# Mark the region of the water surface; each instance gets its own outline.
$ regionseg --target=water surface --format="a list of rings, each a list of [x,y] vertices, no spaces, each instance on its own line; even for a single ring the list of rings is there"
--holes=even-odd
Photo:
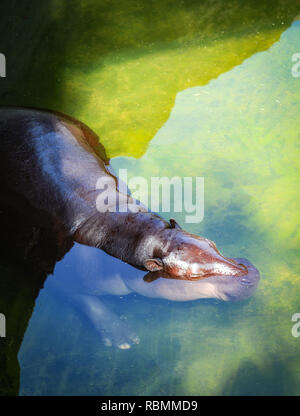
[[[299,312],[300,269],[299,252],[300,235],[299,196],[299,117],[300,80],[291,75],[292,55],[299,50],[300,26],[299,21],[293,23],[269,49],[255,54],[204,85],[185,89],[177,94],[175,104],[169,118],[150,143],[147,151],[141,158],[119,157],[112,159],[114,169],[127,167],[130,177],[142,175],[150,180],[150,176],[200,176],[205,178],[205,218],[200,224],[184,224],[184,216],[178,213],[161,214],[167,218],[174,217],[188,231],[202,235],[215,241],[224,255],[232,257],[246,257],[256,265],[262,274],[258,291],[248,300],[236,303],[226,303],[210,300],[180,303],[148,298],[132,293],[125,296],[105,296],[106,304],[133,328],[142,341],[127,351],[102,346],[96,332],[75,309],[56,293],[49,281],[59,277],[72,282],[72,250],[57,267],[54,276],[49,277],[37,300],[19,355],[21,367],[21,395],[139,395],[144,394],[195,395],[255,395],[264,394],[273,395],[300,394],[300,341],[291,334],[293,313]],[[86,267],[81,273],[88,273],[89,262]]]

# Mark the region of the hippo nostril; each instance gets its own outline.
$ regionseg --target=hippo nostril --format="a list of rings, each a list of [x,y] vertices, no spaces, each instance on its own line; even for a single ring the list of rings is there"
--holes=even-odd
[[[252,286],[253,284],[253,282],[248,279],[244,278],[242,279],[241,280],[241,284],[245,286]]]

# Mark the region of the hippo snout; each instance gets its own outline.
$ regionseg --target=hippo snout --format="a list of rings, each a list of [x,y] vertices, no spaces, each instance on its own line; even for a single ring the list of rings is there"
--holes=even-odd
[[[226,275],[238,277],[247,275],[249,272],[248,267],[243,263],[239,260],[244,260],[242,259],[232,259],[224,257],[220,255],[216,260],[215,264],[213,264],[213,269],[214,273],[221,275]]]
[[[230,277],[226,276],[219,277],[219,281],[217,284],[218,291],[222,299],[228,301],[236,301],[245,299],[249,297],[253,294],[257,287],[260,279],[260,274],[258,270],[249,260],[242,258],[236,258],[232,259],[239,265],[247,269],[247,272],[239,276]]]

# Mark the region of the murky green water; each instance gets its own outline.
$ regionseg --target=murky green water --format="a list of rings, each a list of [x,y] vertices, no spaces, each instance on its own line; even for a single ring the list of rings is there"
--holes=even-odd
[[[300,79],[291,75],[292,55],[300,50],[300,22],[293,23],[269,49],[255,54],[204,85],[185,89],[177,94],[175,104],[169,118],[150,143],[146,152],[141,158],[117,157],[111,161],[115,169],[127,167],[130,177],[142,175],[150,180],[150,176],[199,176],[205,179],[205,218],[200,224],[184,224],[183,214],[171,213],[165,217],[175,217],[188,231],[206,236],[216,242],[222,253],[228,256],[249,258],[261,271],[261,280],[258,290],[251,299],[237,303],[223,303],[219,301],[198,301],[179,303],[147,298],[134,294],[122,297],[107,296],[106,301],[112,310],[122,316],[140,337],[141,343],[126,351],[102,346],[97,334],[75,310],[47,286],[40,293],[19,353],[21,369],[21,395],[145,395],[149,394],[244,395],[275,395],[300,394],[300,339],[291,335],[291,316],[300,310],[299,210],[300,154],[299,120]]]

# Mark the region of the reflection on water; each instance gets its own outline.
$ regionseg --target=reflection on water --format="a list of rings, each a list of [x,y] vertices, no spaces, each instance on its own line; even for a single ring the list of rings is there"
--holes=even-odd
[[[253,266],[244,259],[249,269],[249,277],[241,276],[212,276],[204,279],[192,280],[179,280],[164,273],[145,273],[97,249],[75,243],[75,245],[62,261],[57,264],[53,277],[49,277],[44,290],[54,290],[53,296],[60,296],[76,308],[81,314],[87,318],[99,335],[99,339],[107,346],[113,346],[123,349],[129,349],[132,345],[140,343],[140,337],[124,322],[120,318],[126,311],[120,310],[119,314],[114,314],[106,304],[105,299],[109,294],[122,299],[125,296],[134,293],[150,298],[157,298],[175,301],[188,301],[207,298],[226,300],[239,300],[251,296],[255,290],[259,277],[257,270],[251,279],[250,274]]]
[[[151,143],[147,152],[141,159],[117,158],[112,161],[114,168],[125,167],[129,169],[129,176],[205,176],[205,217],[202,223],[187,226],[188,231],[205,236],[215,241],[225,255],[247,257],[260,269],[262,280],[257,292],[253,297],[241,302],[227,303],[216,300],[179,302],[142,296],[118,281],[119,265],[101,269],[101,277],[107,274],[117,276],[111,291],[101,298],[106,309],[140,337],[140,342],[128,350],[105,347],[100,341],[100,335],[73,306],[56,286],[89,284],[73,278],[82,270],[94,277],[95,266],[87,251],[85,261],[76,256],[76,265],[66,257],[57,267],[54,276],[50,276],[37,301],[19,356],[21,367],[21,394],[122,394],[272,394],[300,394],[299,340],[291,336],[291,316],[299,310],[299,220],[299,148],[298,139],[300,82],[291,76],[291,57],[297,49],[300,32],[299,22],[295,22],[268,51],[259,53],[205,86],[188,89],[179,94],[170,118]],[[105,290],[100,278],[97,291]],[[172,214],[182,224],[180,213]]]

